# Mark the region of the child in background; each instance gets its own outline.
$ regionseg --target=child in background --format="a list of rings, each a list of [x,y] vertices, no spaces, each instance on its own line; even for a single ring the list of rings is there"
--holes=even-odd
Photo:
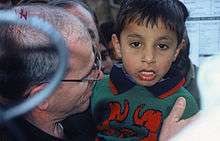
[[[114,51],[114,48],[112,42],[112,35],[115,34],[115,23],[112,21],[107,21],[109,22],[105,22],[101,24],[100,24],[99,28],[100,34],[100,38],[104,37],[102,38],[104,39],[106,43],[105,44],[107,45],[104,45],[108,48],[111,59],[115,61],[116,59],[117,61],[117,57]]]
[[[92,113],[97,124],[98,133],[97,134],[97,140],[115,140],[113,141],[128,140],[157,141],[163,121],[168,115],[175,102],[178,97],[184,97],[187,103],[186,108],[181,119],[186,119],[198,112],[198,107],[196,102],[192,95],[187,90],[182,87],[184,85],[185,79],[180,70],[175,67],[176,59],[184,43],[183,36],[185,29],[185,20],[186,18],[184,13],[186,9],[180,1],[176,0],[124,0],[121,5],[117,18],[116,29],[116,35],[113,35],[113,44],[117,55],[122,58],[122,63],[115,64],[112,69],[110,75],[105,76],[105,78],[96,84],[91,101],[91,107]]]
[[[105,43],[104,44],[101,37],[100,40],[100,44],[99,42],[100,48],[99,47],[100,52],[102,61],[102,67],[101,69],[104,74],[109,74],[112,68],[113,64],[113,60],[111,59],[109,50]]]

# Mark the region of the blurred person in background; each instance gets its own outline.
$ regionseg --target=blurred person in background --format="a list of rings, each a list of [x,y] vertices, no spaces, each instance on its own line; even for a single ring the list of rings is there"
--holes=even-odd
[[[118,56],[117,58],[112,42],[112,35],[116,33],[115,28],[115,23],[113,21],[110,21],[100,24],[99,28],[100,32],[100,36],[105,40],[106,44],[106,48],[108,49],[112,60],[114,61],[120,58]]]
[[[107,44],[106,42],[103,38],[103,36],[100,36],[100,52],[102,59],[102,70],[104,74],[109,74],[112,68],[114,62],[111,57],[110,53],[111,53],[108,47],[107,48]]]

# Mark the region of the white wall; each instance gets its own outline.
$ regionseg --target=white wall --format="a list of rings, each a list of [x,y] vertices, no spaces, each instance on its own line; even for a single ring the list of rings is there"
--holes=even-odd
[[[193,63],[197,65],[198,66],[201,64],[202,60],[208,56],[215,54],[220,54],[220,0],[181,0],[186,6],[188,9],[190,13],[190,17],[187,22],[187,27],[188,33],[190,40],[191,45],[190,48],[190,57]]]

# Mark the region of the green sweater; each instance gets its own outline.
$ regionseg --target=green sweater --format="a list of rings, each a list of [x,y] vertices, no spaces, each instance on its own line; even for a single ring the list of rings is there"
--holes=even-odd
[[[98,133],[97,136],[97,140],[103,140],[121,141],[119,140],[127,141],[135,140],[148,141],[157,141],[163,121],[169,114],[175,102],[178,97],[185,97],[186,101],[186,108],[182,117],[182,119],[188,118],[198,112],[198,107],[193,97],[187,90],[182,87],[175,93],[166,97],[160,98],[155,96],[151,93],[146,88],[142,86],[136,85],[125,92],[120,94],[113,94],[114,88],[109,78],[109,76],[105,76],[104,79],[98,82],[95,87],[91,101],[91,106],[92,114],[97,124]]]

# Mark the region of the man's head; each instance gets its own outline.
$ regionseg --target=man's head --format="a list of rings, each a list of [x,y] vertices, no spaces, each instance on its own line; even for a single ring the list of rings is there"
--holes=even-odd
[[[87,27],[92,39],[94,40],[97,45],[99,42],[99,36],[97,27],[98,23],[97,18],[94,12],[85,4],[79,0],[52,0],[47,4],[51,5],[61,7],[68,11],[71,14],[79,18],[85,25]]]
[[[80,0],[22,0],[18,3],[21,5],[39,4],[47,4],[53,6],[61,7],[63,8],[75,16],[77,16],[85,25],[88,29],[91,36],[93,40],[98,43],[99,41],[99,37],[97,28],[98,26],[98,21],[96,16],[94,12],[84,3]]]
[[[170,69],[172,65],[175,61],[183,44],[182,36],[185,29],[185,19],[183,9],[180,5],[180,2],[176,0],[128,0],[123,2],[118,14],[116,27],[118,27],[116,31],[117,35],[113,35],[113,44],[119,57],[121,57],[126,71],[138,84],[146,86],[152,86],[161,80],[167,73]]]
[[[21,62],[21,68],[18,72],[25,76],[24,78],[17,74],[12,71],[17,78],[17,81],[25,81],[25,85],[21,95],[21,97],[25,96],[27,97],[35,94],[36,90],[41,86],[46,83],[51,76],[57,66],[57,58],[56,51],[52,51],[53,53],[51,54],[51,44],[47,37],[40,32],[30,27],[24,26],[11,25],[7,28],[4,27],[2,28],[8,32],[0,32],[2,33],[1,37],[4,37],[13,40],[14,45],[13,50],[22,50],[21,53],[14,52]],[[61,32],[68,46],[70,54],[69,63],[69,69],[67,70],[67,74],[64,80],[73,80],[80,79],[89,74],[91,74],[91,70],[95,60],[95,55],[93,51],[93,45],[91,39],[87,30],[80,20],[62,10],[62,9],[44,6],[39,6],[35,5],[33,6],[20,6],[13,9],[17,13],[19,17],[25,20],[31,16],[38,16],[42,18],[52,24],[57,30]],[[61,83],[60,87],[55,91],[53,95],[46,100],[42,104],[37,107],[43,110],[48,110],[46,111],[54,114],[54,115],[63,117],[73,113],[81,112],[87,108],[89,99],[91,92],[92,87],[90,81],[76,82],[65,82],[67,81]],[[8,83],[9,82],[14,79],[9,74],[5,77],[9,77]],[[12,90],[11,90],[11,95],[17,92]],[[47,60],[51,60],[48,63]],[[15,87],[19,87],[16,84]],[[37,54],[41,54],[40,56]],[[15,69],[17,69],[15,65]],[[45,72],[41,71],[45,70]],[[27,78],[31,80],[27,80]]]

